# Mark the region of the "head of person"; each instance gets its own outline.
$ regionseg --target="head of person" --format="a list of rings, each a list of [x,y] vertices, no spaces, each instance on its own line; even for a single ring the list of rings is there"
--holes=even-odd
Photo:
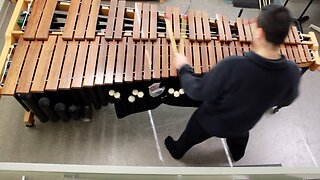
[[[286,7],[277,5],[270,5],[263,7],[263,8],[259,16],[257,17],[256,22],[256,27],[253,33],[253,42],[255,46],[262,47],[270,47],[276,49],[280,46],[279,45],[283,43],[288,33],[292,20],[289,10]]]

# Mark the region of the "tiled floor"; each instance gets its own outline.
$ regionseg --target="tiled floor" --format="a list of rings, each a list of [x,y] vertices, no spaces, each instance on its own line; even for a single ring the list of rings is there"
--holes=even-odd
[[[193,108],[182,108],[163,105],[156,109],[151,111],[151,115],[146,112],[135,114],[121,120],[117,119],[112,105],[95,112],[92,123],[77,122],[75,121],[67,123],[60,122],[56,123],[50,122],[46,124],[37,123],[35,128],[26,128],[22,122],[24,111],[14,99],[9,97],[2,97],[0,104],[0,162],[30,162],[53,163],[80,164],[150,166],[229,166],[221,140],[217,138],[213,138],[192,148],[182,160],[173,160],[162,143],[168,134],[177,139],[186,125],[188,119],[194,110]],[[271,115],[268,111],[263,117],[260,123],[252,130],[247,150],[245,157],[233,165],[248,165],[281,164],[285,166],[316,166],[320,163],[319,120],[320,98],[318,94],[320,87],[320,72],[307,72],[303,78],[301,86],[301,94],[292,106],[281,110],[277,115]],[[230,4],[226,4],[221,0],[192,0],[191,8],[209,12],[210,17],[214,17],[217,12],[234,18],[238,13],[240,9],[232,8]],[[311,19],[303,25],[306,30],[310,23],[320,25],[319,0],[315,0],[307,13]],[[187,10],[189,0],[165,0],[165,4],[161,5],[162,10],[167,4],[180,7],[182,13]],[[288,6],[294,16],[298,16],[306,2],[291,0]],[[2,24],[0,29],[1,39],[0,49],[2,49],[3,37],[8,21],[6,19]],[[245,10],[243,17],[254,17],[259,12],[256,10]],[[13,6],[11,4],[6,13],[8,17],[12,11]],[[132,6],[133,2],[127,2]],[[151,125],[154,121],[154,129]]]

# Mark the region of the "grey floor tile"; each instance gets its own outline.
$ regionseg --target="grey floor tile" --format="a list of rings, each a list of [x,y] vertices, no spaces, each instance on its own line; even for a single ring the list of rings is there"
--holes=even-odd
[[[277,114],[273,115],[266,113],[265,115],[256,127],[252,130],[246,156],[237,164],[256,164],[260,162],[264,162],[273,164],[278,163],[282,164],[285,166],[313,166],[319,163],[319,146],[318,142],[319,132],[316,127],[319,127],[318,115],[319,103],[320,98],[315,91],[320,87],[319,83],[313,83],[319,81],[320,75],[318,72],[313,73],[311,72],[307,72],[302,79],[300,90],[300,95],[292,105],[286,108],[281,109]]]
[[[1,124],[9,130],[5,133],[1,133],[0,143],[1,147],[0,162],[26,162],[49,163],[84,164],[130,165],[162,165],[159,161],[151,129],[149,128],[150,124],[148,117],[146,113],[142,113],[130,116],[121,120],[117,119],[112,105],[104,108],[95,113],[94,120],[90,123],[71,121],[67,123],[60,122],[56,123],[37,123],[35,128],[29,128],[23,127],[22,119],[23,115],[23,111],[15,102],[11,102],[12,110],[17,109],[15,112],[20,113],[12,113],[12,111],[0,111],[6,119],[2,119]],[[12,99],[4,98],[1,103],[9,104]]]
[[[14,5],[12,3],[5,1],[2,9],[0,13],[0,45],[0,52],[2,51],[4,44],[5,37],[5,33],[7,29],[7,27],[10,21],[10,18],[1,18],[4,17],[11,17],[12,14],[14,9]]]

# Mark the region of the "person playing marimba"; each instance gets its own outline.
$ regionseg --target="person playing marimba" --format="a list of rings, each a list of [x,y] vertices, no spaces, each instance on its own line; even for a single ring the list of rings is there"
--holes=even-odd
[[[284,6],[270,5],[263,8],[260,14],[256,20],[256,25],[253,35],[253,50],[247,53],[243,56],[234,56],[228,57],[216,65],[214,69],[210,71],[202,77],[197,77],[191,68],[187,63],[188,59],[183,54],[176,54],[175,59],[175,65],[179,72],[180,81],[182,86],[189,97],[202,103],[198,109],[192,115],[184,131],[176,142],[170,135],[165,140],[165,144],[170,153],[173,158],[178,159],[182,158],[189,149],[195,145],[215,136],[216,137],[225,138],[234,161],[238,161],[244,156],[249,136],[249,132],[261,118],[265,111],[273,107],[278,106],[282,107],[290,105],[298,95],[298,89],[300,78],[300,71],[296,64],[287,60],[284,56],[279,54],[279,45],[283,43],[290,27],[291,23],[291,14]]]

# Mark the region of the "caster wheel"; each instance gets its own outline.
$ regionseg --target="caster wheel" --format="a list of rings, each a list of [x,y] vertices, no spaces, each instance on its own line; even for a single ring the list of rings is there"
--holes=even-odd
[[[277,107],[273,109],[272,114],[276,114],[279,110],[280,108]]]
[[[35,126],[35,124],[34,123],[30,125],[26,125],[26,127],[30,128]]]

